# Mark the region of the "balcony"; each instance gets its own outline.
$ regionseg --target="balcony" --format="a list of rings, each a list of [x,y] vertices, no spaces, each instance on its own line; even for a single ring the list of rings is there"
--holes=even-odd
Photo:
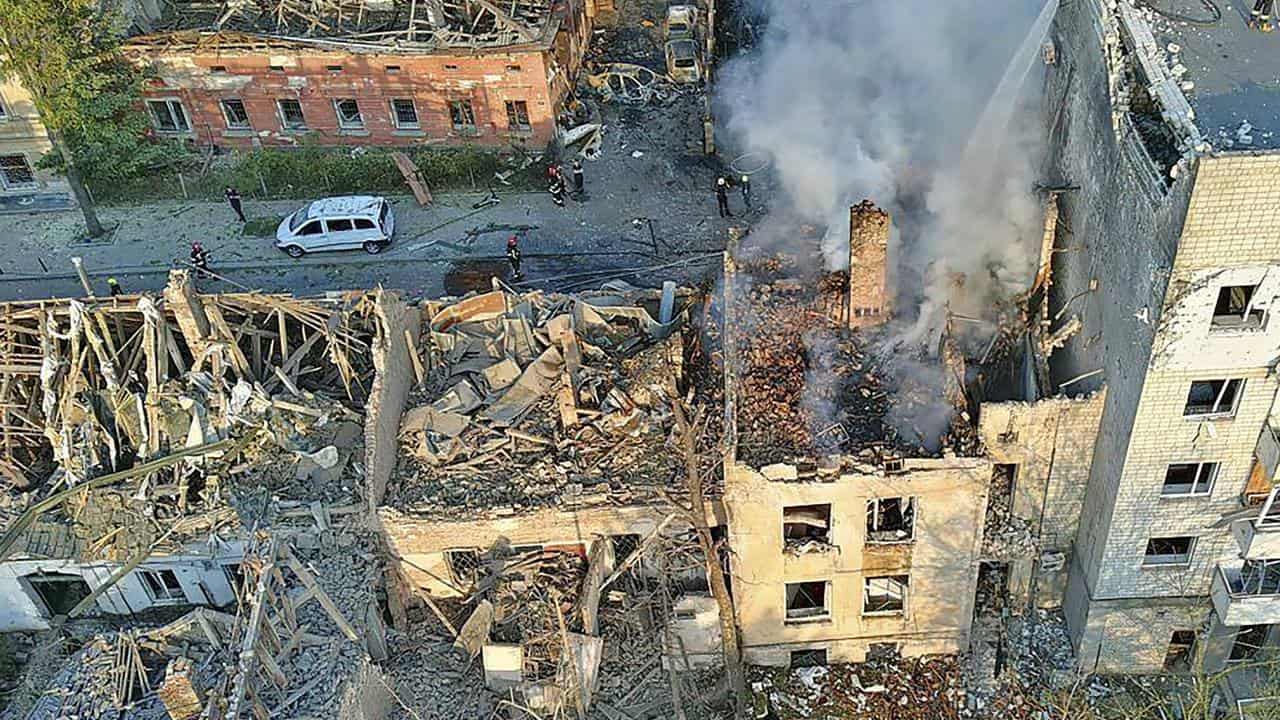
[[[1266,522],[1258,518],[1235,521],[1231,526],[1232,534],[1240,549],[1241,558],[1249,560],[1260,560],[1272,558],[1280,558],[1280,522],[1269,516]]]
[[[1223,624],[1230,626],[1239,626],[1280,623],[1280,561],[1261,562],[1235,561],[1219,565],[1214,575],[1211,588],[1211,596],[1214,607]]]

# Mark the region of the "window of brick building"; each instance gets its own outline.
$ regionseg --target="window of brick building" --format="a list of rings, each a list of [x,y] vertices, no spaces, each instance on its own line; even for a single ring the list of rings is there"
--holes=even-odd
[[[243,101],[239,99],[223,99],[221,103],[222,110],[226,124],[228,129],[237,130],[244,130],[251,129],[251,124]]]
[[[830,544],[831,504],[820,504],[818,505],[788,506],[783,508],[783,544],[788,547],[799,546],[810,543]]]
[[[452,126],[455,131],[462,132],[472,133],[476,131],[476,124],[473,106],[471,101],[463,99],[461,100],[451,100],[448,104]]]
[[[532,130],[526,101],[506,101],[505,105],[508,121],[508,127],[511,132],[529,132]]]
[[[8,119],[8,108],[7,103],[4,97],[0,94],[0,121]]]
[[[190,131],[190,124],[186,113],[180,101],[175,99],[165,99],[163,100],[148,100],[147,104],[155,129],[163,133],[181,133]]]
[[[399,73],[401,70],[401,66],[397,65],[386,65],[385,68],[385,72],[392,74]]]
[[[1210,494],[1219,469],[1219,463],[1209,462],[1207,463],[1180,463],[1168,465],[1161,493],[1162,497],[1197,496]]]
[[[914,537],[914,521],[915,505],[914,498],[880,498],[866,501],[866,542],[871,543],[909,543]]]
[[[0,186],[7,190],[30,188],[38,185],[31,166],[24,155],[17,154],[0,155]]]
[[[1178,536],[1174,537],[1154,538],[1149,539],[1144,555],[1143,566],[1160,566],[1183,565],[1189,565],[1195,542],[1195,538],[1191,536]]]
[[[904,614],[906,605],[909,582],[908,576],[902,575],[871,577],[864,578],[864,594],[863,615],[881,615]]]
[[[295,99],[279,99],[277,104],[283,129],[301,130],[307,127],[302,108],[299,101]]]
[[[1241,397],[1244,380],[1239,379],[1194,381],[1191,385],[1184,410],[1184,416],[1233,415]]]
[[[391,102],[392,113],[395,125],[399,129],[416,129],[420,128],[420,123],[413,99],[393,99]]]
[[[1257,285],[1242,285],[1238,286],[1225,286],[1220,288],[1213,315],[1211,329],[1257,329],[1263,326],[1265,313],[1263,309],[1254,307],[1254,303]]]
[[[828,665],[828,657],[826,649],[808,649],[806,650],[794,650],[790,651],[790,662],[789,664],[791,668],[798,668],[824,666]]]
[[[340,128],[349,129],[360,129],[364,128],[364,121],[358,103],[355,99],[340,99],[334,101],[334,105]]]
[[[823,619],[830,616],[830,610],[827,601],[827,594],[829,587],[829,583],[825,581],[814,581],[810,582],[788,583],[785,586],[785,616],[788,621],[801,621]]]
[[[1195,638],[1195,630],[1174,630],[1167,648],[1164,664],[1164,670],[1168,672],[1189,670],[1193,654]]]
[[[170,570],[140,570],[139,574],[148,593],[154,601],[167,603],[187,601],[187,597],[174,571]]]

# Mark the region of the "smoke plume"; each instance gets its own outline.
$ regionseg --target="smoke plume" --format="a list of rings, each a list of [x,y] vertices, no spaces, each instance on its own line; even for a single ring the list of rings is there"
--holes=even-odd
[[[718,77],[717,105],[732,140],[744,152],[759,152],[770,158],[785,210],[828,229],[822,246],[829,270],[847,264],[848,206],[868,198],[894,214],[900,315],[914,316],[919,309],[924,323],[947,300],[957,312],[977,311],[1005,281],[1023,282],[1033,269],[1033,238],[1038,238],[1041,206],[1034,192],[1044,130],[1036,96],[1041,45],[1057,2],[1041,0],[947,0],[936,4],[887,0],[739,0],[766,20],[758,45],[726,64]],[[752,231],[758,242],[770,243],[768,222]],[[963,286],[942,279],[965,273]]]

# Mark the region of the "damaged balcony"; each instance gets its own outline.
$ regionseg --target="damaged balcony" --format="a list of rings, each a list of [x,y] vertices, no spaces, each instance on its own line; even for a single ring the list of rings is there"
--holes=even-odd
[[[1249,561],[1280,558],[1280,503],[1277,503],[1277,491],[1273,489],[1269,494],[1255,517],[1233,522],[1231,526],[1232,533],[1240,549],[1241,557]]]
[[[1219,564],[1212,580],[1211,595],[1214,608],[1223,625],[1232,627],[1280,623],[1280,560],[1241,560]]]

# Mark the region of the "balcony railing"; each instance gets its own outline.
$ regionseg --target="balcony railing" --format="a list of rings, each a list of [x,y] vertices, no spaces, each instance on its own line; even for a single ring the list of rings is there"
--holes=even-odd
[[[1233,626],[1280,623],[1280,561],[1268,561],[1239,561],[1219,565],[1213,579],[1211,594],[1213,605],[1223,624]]]
[[[1245,563],[1239,566],[1218,565],[1218,569],[1230,597],[1280,596],[1280,561],[1265,561],[1254,563]]]

